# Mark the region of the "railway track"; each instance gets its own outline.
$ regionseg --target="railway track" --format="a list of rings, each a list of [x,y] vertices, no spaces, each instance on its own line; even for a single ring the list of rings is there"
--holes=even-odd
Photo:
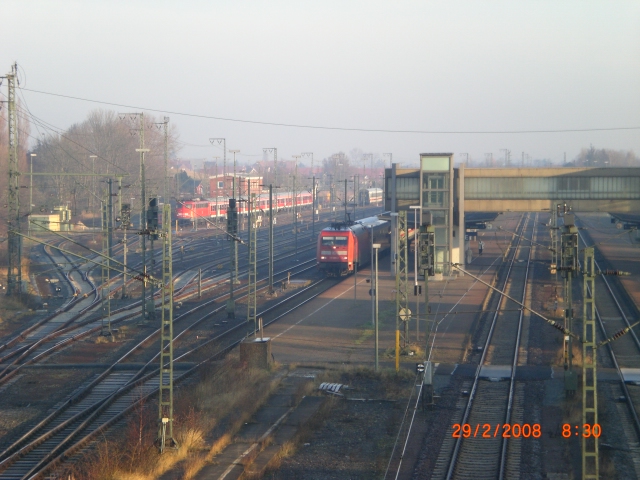
[[[0,370],[0,384],[5,383],[17,375],[23,366],[39,362],[72,343],[102,330],[103,326],[103,318],[90,318],[83,321],[78,321],[83,315],[91,313],[90,309],[96,307],[98,299],[62,324],[56,321],[57,315],[49,317],[39,324],[39,329],[32,334],[8,349],[7,353],[0,358],[0,365],[11,359],[11,363]],[[139,307],[141,301],[136,301],[126,306],[112,311],[111,324],[115,326],[127,320],[138,316],[138,312],[131,312]],[[212,290],[228,281],[225,274],[202,281],[202,291]],[[194,295],[197,286],[186,284],[174,295],[174,301],[182,301]],[[295,254],[285,253],[275,257],[274,262],[286,261],[291,258],[296,258]],[[275,272],[276,278],[282,277],[289,269],[279,272]],[[219,301],[228,295],[224,293],[217,296],[214,301]],[[315,250],[314,246],[298,252]],[[264,260],[257,263],[263,266],[268,262]],[[239,274],[247,272],[240,269]],[[203,304],[208,305],[210,301]]]
[[[494,316],[474,379],[462,383],[462,390],[468,392],[468,398],[459,396],[454,415],[457,431],[449,432],[450,438],[445,438],[431,478],[461,479],[470,478],[518,478],[522,475],[520,461],[522,446],[527,437],[539,436],[543,433],[532,424],[526,427],[524,421],[524,383],[515,381],[515,367],[527,361],[519,359],[519,354],[527,351],[519,343],[523,313],[521,309],[517,319],[503,323],[495,322],[501,317],[497,311]],[[640,475],[640,424],[637,419],[640,408],[640,385],[624,384],[624,370],[640,368],[640,343],[634,331],[602,346],[598,352],[598,362],[603,366],[611,365],[617,370],[620,380],[616,391],[612,384],[601,384],[600,389],[612,388],[613,397],[624,403],[617,403],[615,409],[618,416],[616,431],[623,430],[627,441],[619,439],[619,435],[609,435],[607,441],[614,443],[609,448],[626,450],[637,475]],[[596,281],[596,317],[600,330],[599,341],[613,337],[640,317],[640,312],[617,278],[598,275]],[[522,303],[526,300],[526,288],[531,264],[536,261],[528,247],[520,242],[510,260],[511,275],[502,281],[502,290]],[[596,271],[613,270],[601,253],[596,248]],[[535,221],[521,228],[528,238],[535,239]],[[582,246],[594,245],[587,233],[580,231]],[[517,310],[518,306],[506,300],[501,308]],[[514,277],[514,262],[526,267]],[[508,381],[502,381],[506,375],[499,371],[507,367]],[[602,431],[612,431],[613,426],[602,426]],[[489,366],[499,366],[498,370],[490,370]],[[520,292],[521,297],[514,294],[514,290]],[[503,435],[509,429],[509,438]]]
[[[628,409],[618,409],[621,424],[624,430],[636,474],[640,476],[640,386],[633,383],[626,384],[624,374],[625,369],[640,369],[640,341],[635,331],[631,329],[627,335],[622,336],[600,348],[598,362],[602,364],[608,360],[618,374],[618,398],[623,399]],[[596,318],[602,340],[614,337],[619,332],[626,328],[630,327],[633,322],[640,318],[640,311],[619,281],[614,277],[608,279],[606,275],[598,275],[595,282],[596,294]],[[595,266],[597,271],[613,270],[602,253],[596,246],[595,251]],[[585,231],[578,231],[580,241],[585,247],[594,245],[593,238]]]
[[[99,433],[115,423],[139,402],[154,394],[158,388],[157,367],[147,374],[144,367],[135,373],[113,372],[113,367],[79,391],[63,405],[6,449],[0,456],[0,478],[38,478],[86,445]],[[178,370],[175,374],[175,382],[179,382],[213,358],[218,358],[236,346],[245,336],[245,323],[240,322],[176,358],[176,362],[213,343],[220,345],[210,358],[185,371]],[[259,313],[262,317],[284,307],[289,312],[319,295],[336,281],[323,279],[298,292],[294,295]],[[145,339],[123,356],[116,364],[121,362],[143,343]],[[269,324],[285,314],[281,313],[269,319],[264,323]],[[209,313],[194,323],[190,327],[212,315]],[[152,364],[155,358],[147,363]]]
[[[113,391],[114,387],[117,391],[126,389],[124,387],[126,384],[123,379],[126,379],[128,374],[117,374],[112,372],[113,368],[110,368],[108,374],[107,372],[103,378],[105,383],[100,383],[104,387],[100,387],[97,391],[102,390],[102,395],[106,394],[106,392]],[[71,405],[76,405],[82,398],[84,394],[76,394],[67,402],[66,409],[67,413],[66,416],[60,416],[62,422],[64,422],[64,426],[59,428],[65,428],[69,425],[74,421],[80,418],[78,415],[80,411],[77,408],[71,409]],[[14,455],[23,456],[21,455],[26,453],[31,447],[24,448],[26,447],[22,446],[17,451],[12,454],[9,454],[11,447],[10,447],[3,453],[1,458],[3,458],[2,463],[0,463],[0,468],[7,467],[9,463],[13,462],[7,459],[7,455],[11,456]],[[62,438],[59,436],[64,434],[59,429],[49,434],[40,434],[40,436],[45,435],[47,439],[56,444],[60,446],[60,442],[67,438],[68,435]],[[39,424],[31,429],[18,442],[23,444],[28,441],[27,437],[32,438],[35,433],[40,429],[41,425]],[[42,458],[43,452],[41,447],[38,447],[38,449],[31,449],[34,453],[31,455],[38,458]],[[210,312],[200,319],[200,321],[210,317],[211,315],[219,312],[223,310],[221,307]],[[199,322],[195,322],[187,328],[180,333],[176,339],[195,326]],[[144,370],[143,368],[142,371],[132,376],[130,374],[128,382],[130,382],[136,377],[140,377],[140,376]],[[149,341],[152,336],[158,332],[154,332],[153,334],[141,341],[139,345],[141,345]],[[25,472],[22,463],[18,468],[28,479],[29,472],[23,473]],[[52,416],[50,415],[40,423],[46,424],[50,421]],[[87,395],[87,399],[84,405],[88,402],[91,403],[94,397]],[[184,355],[193,353],[197,348],[201,348],[201,345],[194,350],[186,351]],[[125,361],[128,354],[120,358],[119,362]],[[11,473],[7,473],[7,477],[0,477],[1,478],[13,478]],[[217,336],[215,339],[211,339],[208,343],[215,340],[216,342],[220,340]],[[114,408],[121,412],[123,409],[118,406]],[[217,298],[209,303],[215,303],[216,299],[218,302],[221,298]],[[304,243],[304,236],[301,235],[300,240]],[[131,398],[124,400],[126,404],[128,402],[132,399]],[[307,250],[315,250],[315,246],[313,246]],[[318,224],[319,229],[322,228],[322,224]],[[88,275],[84,275],[85,280],[88,279]],[[192,310],[196,310],[203,306],[199,306]],[[54,418],[60,414],[52,414]],[[315,264],[314,260],[307,263]],[[34,467],[36,470],[40,468],[37,465]],[[149,380],[151,385],[153,384],[153,380]],[[140,347],[138,345],[136,348],[132,349],[132,351]],[[282,243],[290,243],[290,241],[286,241]],[[97,385],[93,381],[91,385]],[[141,388],[146,389],[147,387],[142,386]],[[92,405],[97,403],[99,402],[93,402]],[[156,389],[157,387],[157,378],[156,380]],[[41,440],[44,438],[37,437]],[[185,313],[193,313],[192,311]],[[18,458],[16,457],[12,457],[13,459]],[[69,420],[73,418],[75,420]],[[313,268],[313,266],[309,268]],[[149,364],[152,362],[151,360]]]
[[[51,253],[47,252],[54,264],[66,266],[67,270],[62,273],[71,286],[71,292],[81,292],[51,316],[44,319],[12,339],[0,347],[0,352],[6,351],[0,358],[0,364],[5,364],[4,368],[0,369],[0,384],[6,383],[16,376],[24,366],[39,362],[56,352],[79,340],[104,329],[102,317],[80,320],[83,316],[90,315],[92,309],[98,308],[100,299],[95,286],[89,278],[89,270],[96,265],[88,262],[76,268],[67,255],[62,252]],[[112,311],[111,324],[116,325],[137,316],[137,312],[130,312],[140,306],[140,300],[126,306]],[[225,275],[219,276],[209,279],[205,279],[202,285],[204,291],[211,290],[226,282]],[[189,286],[187,282],[175,295],[175,300],[180,301],[190,297],[197,286]],[[79,282],[88,283],[95,298],[90,303],[84,296],[86,290]],[[295,256],[287,253],[276,256],[275,261],[281,261]],[[76,283],[72,282],[70,271],[77,273]],[[291,242],[291,239],[283,241],[280,246]],[[265,265],[267,261],[263,260],[258,265]],[[68,312],[74,313],[70,318]],[[304,250],[314,249],[311,247]]]
[[[497,293],[492,293],[487,308],[494,314],[484,327],[486,336],[473,380],[463,383],[463,390],[468,391],[468,397],[460,396],[453,417],[456,425],[445,438],[432,474],[433,479],[519,478],[520,474],[520,458],[519,439],[504,437],[513,426],[518,423],[518,438],[524,433],[529,437],[532,433],[529,427],[522,427],[522,414],[521,401],[523,390],[515,381],[515,374],[519,359],[523,317],[523,311],[518,304]],[[536,238],[536,220],[528,216],[522,218],[516,230],[518,234],[505,253],[505,261],[496,287],[520,302],[525,303],[532,262],[532,243],[525,240]],[[522,432],[521,428],[527,428],[527,432]]]

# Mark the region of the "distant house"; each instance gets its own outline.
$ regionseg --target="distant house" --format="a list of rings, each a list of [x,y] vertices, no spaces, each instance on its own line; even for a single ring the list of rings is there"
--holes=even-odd
[[[185,159],[176,159],[171,163],[178,169],[193,170],[191,160]]]
[[[236,195],[238,198],[247,196],[249,185],[252,193],[260,193],[263,189],[262,184],[264,178],[253,170],[249,173],[236,173],[235,177],[236,181]],[[232,197],[232,193],[234,174],[231,173],[209,176],[210,192],[209,197]]]

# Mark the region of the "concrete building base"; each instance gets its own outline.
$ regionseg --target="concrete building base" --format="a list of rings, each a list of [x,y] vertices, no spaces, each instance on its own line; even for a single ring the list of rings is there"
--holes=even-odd
[[[262,339],[258,338],[244,341],[240,344],[240,358],[241,362],[246,363],[249,367],[267,369],[272,364],[271,339],[266,337]]]

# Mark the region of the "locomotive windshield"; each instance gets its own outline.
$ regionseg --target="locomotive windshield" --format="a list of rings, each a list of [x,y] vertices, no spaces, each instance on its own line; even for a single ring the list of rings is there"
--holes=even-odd
[[[349,239],[345,236],[336,236],[338,237],[330,236],[323,236],[322,239],[322,245],[326,246],[341,245],[347,245]]]

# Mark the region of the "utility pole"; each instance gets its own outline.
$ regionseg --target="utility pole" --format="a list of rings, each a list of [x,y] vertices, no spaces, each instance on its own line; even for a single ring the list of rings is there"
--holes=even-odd
[[[147,230],[146,199],[145,157],[145,153],[149,152],[150,149],[145,148],[144,132],[145,128],[144,117],[144,112],[139,113],[120,114],[120,119],[125,120],[128,114],[131,122],[135,124],[138,119],[139,124],[137,129],[132,130],[132,133],[137,132],[140,140],[140,147],[135,151],[140,153],[140,172],[141,194],[141,207],[139,225],[139,229],[142,233]],[[141,289],[141,314],[143,323],[146,318],[146,276],[147,272],[146,261],[146,235],[142,234],[140,239],[141,249],[142,270],[145,276],[142,282]]]
[[[428,277],[434,275],[435,249],[435,227],[426,222],[420,226],[418,231],[414,232],[419,236],[415,240],[416,250],[415,254],[419,257],[418,267],[421,274],[424,275],[424,284],[425,318],[426,322],[425,327],[425,374],[423,382],[423,404],[433,402],[433,383],[430,375],[432,371],[429,350],[429,342],[431,334],[434,330],[434,322],[430,326],[429,317],[430,306],[429,308]]]
[[[575,224],[574,215],[566,211],[564,214],[564,231],[561,236],[561,260],[562,262],[561,271],[564,278],[564,298],[565,302],[564,317],[564,327],[566,331],[573,331],[573,294],[572,294],[574,274],[578,271],[578,230]],[[572,339],[570,335],[565,335],[564,340],[565,391],[568,396],[572,396],[577,389],[577,376],[573,370],[572,361]]]
[[[375,282],[373,286],[373,294],[375,297],[374,320],[375,336],[374,344],[375,352],[375,371],[377,372],[379,368],[378,355],[379,348],[378,323],[378,280],[378,258],[379,250],[382,244],[375,244],[375,242],[372,246],[375,251],[375,267],[371,267],[375,269]]]
[[[167,203],[169,198],[168,195],[168,127],[169,117],[164,117],[162,122],[153,124],[159,129],[163,127],[164,143],[164,161],[163,165],[164,169],[163,178],[163,182],[162,197],[165,203]]]
[[[595,270],[594,247],[584,248],[583,311],[583,333],[582,337],[583,345],[582,353],[583,363],[582,396],[582,425],[590,425],[592,429],[598,424],[598,407],[596,359],[596,329],[595,322],[596,318],[595,295]],[[599,435],[583,436],[582,441],[582,479],[599,479]]]
[[[295,161],[293,181],[292,185],[293,185],[293,220],[295,235],[295,253],[297,256],[298,250],[298,225],[297,216],[298,216],[297,209],[297,199],[296,184],[298,168],[298,163],[301,155],[293,155],[294,161]]]
[[[89,157],[92,161],[92,188],[91,193],[93,194],[89,196],[90,204],[90,210],[92,217],[93,243],[95,243],[95,217],[93,209],[93,197],[95,194],[95,160],[97,157],[97,155],[90,155]]]
[[[212,145],[216,143],[223,146],[223,177],[225,183],[226,181],[226,139],[224,138],[210,138],[210,142]],[[225,184],[225,188],[226,190],[226,186]]]
[[[277,147],[270,147],[268,148],[263,148],[263,153],[273,153],[274,171],[273,182],[269,184],[277,187],[274,188],[278,188],[277,177]],[[270,238],[272,238],[273,221],[276,217],[277,213],[277,199],[276,202],[276,209],[269,214],[273,216],[270,223],[271,227],[270,234]],[[273,210],[273,206],[271,206],[271,210]],[[273,254],[272,249],[270,254]],[[271,285],[271,291],[272,289],[272,282]]]
[[[396,371],[399,371],[400,341],[400,322],[404,322],[404,345],[406,348],[408,333],[408,323],[411,313],[409,309],[407,288],[408,278],[407,266],[408,262],[408,228],[406,211],[400,211],[398,214],[398,225],[397,240],[398,238],[397,257],[396,286],[396,341],[395,345],[396,349]]]
[[[177,448],[178,444],[173,437],[173,292],[172,261],[171,214],[171,205],[165,202],[163,210],[162,240],[163,246],[162,275],[162,302],[160,348],[159,402],[158,435],[157,442],[159,446],[160,453],[164,452],[165,448]]]
[[[360,194],[360,176],[358,175],[354,175],[354,181],[353,179],[354,185],[353,184],[354,198],[354,222],[357,218],[357,214],[358,198]]]
[[[335,213],[334,198],[335,194],[334,189],[335,186],[333,182],[333,176],[332,174],[328,174],[329,182],[330,204],[330,214],[332,219],[335,220]]]
[[[234,245],[236,245],[237,231],[237,217],[236,198],[230,198],[227,210],[227,231],[228,235],[227,237],[228,241],[232,242],[229,250],[230,254],[230,270],[229,274],[230,292],[229,299],[227,303],[226,310],[228,318],[235,318],[234,279],[234,255],[234,251],[237,251]]]
[[[367,178],[366,175],[366,162],[367,158],[369,158],[371,167],[371,171],[370,173],[372,177],[373,175],[373,153],[366,153],[368,154],[363,154],[363,177],[366,183]]]
[[[347,211],[348,205],[347,198],[348,194],[347,189],[347,180],[345,177],[344,182],[344,221],[348,223],[348,215]]]
[[[274,176],[273,183],[271,184],[277,185],[277,148],[275,147],[269,147],[267,148],[263,148],[263,153],[273,153],[274,169]]]
[[[508,149],[502,149],[500,150],[505,152],[505,166],[507,167],[511,167],[510,156],[511,151]]]
[[[560,206],[558,203],[554,208],[551,209],[550,231],[551,241],[552,262],[551,267],[551,274],[555,274],[556,282],[557,280],[558,256],[559,255],[558,248],[558,210]]]
[[[123,281],[121,297],[122,299],[126,299],[127,268],[127,253],[128,249],[127,242],[127,229],[129,228],[131,215],[131,204],[122,204],[120,212],[121,218],[121,227],[124,231],[123,242]]]
[[[389,166],[390,169],[391,167],[393,162],[392,161],[392,153],[383,153],[383,156],[388,156],[390,161]]]
[[[30,153],[30,194],[29,207],[28,234],[31,235],[30,228],[31,222],[31,218],[33,203],[33,157],[37,156],[38,155],[34,153]]]
[[[238,253],[237,242],[233,240],[232,245],[233,259],[233,266],[234,274],[233,283],[237,284],[239,283],[238,276]],[[233,155],[234,158],[233,163],[233,173],[232,192],[232,196],[237,202],[236,191],[236,153],[240,153],[240,150],[229,150]],[[236,235],[238,229],[237,224],[237,216],[235,225]]]
[[[274,252],[273,248],[274,244],[273,242],[275,211],[276,205],[274,205],[273,193],[273,189],[278,187],[271,184],[267,185],[259,185],[263,187],[268,186],[269,190],[269,200],[268,204],[269,214],[269,242],[268,265],[269,269],[268,278],[268,295],[272,296],[276,293],[273,288],[273,264]]]
[[[168,127],[169,117],[164,117],[163,125],[164,129],[164,171],[163,194],[163,199],[165,204],[169,203],[168,182]]]
[[[254,221],[253,207],[255,200],[255,195],[249,194],[249,251],[248,274],[248,287],[247,321],[249,328],[253,321],[253,330],[254,336],[257,329],[257,321],[256,317],[257,307],[257,262],[256,258],[257,252],[257,225],[251,225]]]
[[[135,150],[140,153],[140,168],[141,190],[141,198],[140,229],[143,232],[147,230],[146,199],[145,174],[145,162],[144,157],[145,153],[151,150],[144,148],[144,131],[143,114],[140,114],[141,121],[140,134],[140,148]],[[145,321],[147,315],[146,294],[146,276],[147,272],[146,259],[146,234],[142,234],[140,240],[141,246],[142,268],[145,275],[141,287],[142,292],[141,297],[141,301],[142,305],[141,309],[142,321]]]
[[[314,165],[313,152],[304,152],[303,151],[302,156],[305,156],[310,157],[311,161],[311,174],[314,175]]]
[[[316,189],[315,182],[314,163],[313,152],[303,152],[302,155],[305,156],[310,157],[311,161],[311,172],[313,180],[312,193],[312,239],[316,238],[315,237],[315,227],[316,203]]]
[[[425,360],[428,360],[429,335],[430,331],[429,326],[429,316],[428,277],[434,275],[435,247],[435,227],[426,222],[419,227],[418,237],[416,240],[416,255],[418,258],[418,274],[423,275],[425,282],[425,315],[426,321],[425,334],[426,338],[425,349]]]
[[[102,251],[104,256],[102,260],[102,267],[101,271],[102,275],[101,295],[102,299],[102,328],[101,335],[110,337],[113,342],[113,336],[111,328],[110,291],[110,260],[112,256],[112,180],[108,178],[107,185],[106,198],[102,205],[102,242],[103,246]],[[105,320],[106,318],[107,324],[105,329]]]
[[[315,175],[311,178],[312,180],[312,235],[312,240],[315,240],[315,221],[317,205],[316,206],[317,192],[316,178]]]
[[[216,207],[216,218],[215,216],[216,223],[216,227],[218,226],[220,213],[219,215],[218,198],[219,194],[218,183],[218,161],[220,157],[216,156],[212,157],[215,161],[215,167],[216,195],[215,199]],[[218,242],[218,233],[216,233],[216,245]],[[209,191],[210,196],[211,195],[211,191]]]
[[[22,290],[22,271],[21,267],[22,249],[22,243],[19,206],[19,182],[18,159],[18,132],[15,93],[18,72],[16,62],[11,68],[11,72],[4,77],[8,83],[8,93],[7,97],[8,109],[9,164],[8,205],[8,264],[7,295],[19,295]]]
[[[416,309],[415,313],[416,319],[416,343],[419,343],[419,311],[421,287],[418,283],[418,267],[419,245],[418,241],[419,239],[419,211],[421,211],[421,207],[418,205],[408,207],[414,211],[414,295],[416,298]]]

